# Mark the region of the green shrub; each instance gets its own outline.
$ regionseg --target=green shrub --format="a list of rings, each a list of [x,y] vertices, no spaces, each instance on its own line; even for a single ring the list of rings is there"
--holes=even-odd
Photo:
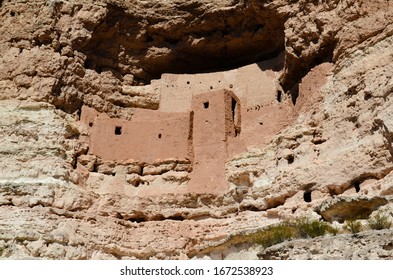
[[[232,237],[229,242],[233,245],[240,244],[257,244],[261,245],[266,248],[285,241],[296,238],[312,238],[330,233],[335,235],[339,232],[336,228],[332,227],[330,223],[318,220],[312,220],[308,218],[299,218],[291,222],[284,222],[274,225],[270,226],[259,231],[253,233],[236,235]]]
[[[375,216],[368,219],[368,224],[371,229],[376,230],[388,229],[390,228],[392,223],[391,223],[389,215],[384,214],[380,212],[378,212]]]
[[[339,231],[340,230],[334,227],[330,225],[332,224],[326,223],[328,222],[324,222],[327,224],[327,232],[335,236],[338,234]]]
[[[311,220],[310,218],[304,217],[302,218],[296,219],[293,224],[294,227],[296,227],[298,234],[300,238],[308,238],[308,237],[312,238],[325,235],[325,234],[330,233],[334,234],[335,235],[337,234],[338,230],[334,228],[328,223],[323,221],[317,220]]]
[[[345,223],[345,228],[351,232],[353,234],[355,234],[360,232],[362,228],[362,225],[360,221],[354,220],[347,220]]]
[[[252,238],[253,242],[254,242],[261,245],[265,247],[265,248],[282,242],[286,240],[293,239],[291,238],[295,237],[295,232],[294,228],[286,224],[280,224],[268,228],[262,231],[253,234]]]

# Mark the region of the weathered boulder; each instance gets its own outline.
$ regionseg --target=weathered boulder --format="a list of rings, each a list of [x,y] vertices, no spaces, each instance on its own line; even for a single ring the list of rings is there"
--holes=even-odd
[[[335,197],[331,199],[326,200],[321,203],[316,210],[326,221],[333,222],[333,221],[344,222],[345,220],[358,219],[364,219],[368,218],[371,213],[376,210],[381,206],[388,204],[388,200],[383,197],[370,197],[372,198],[361,196],[354,197],[348,196],[341,196],[339,197]]]

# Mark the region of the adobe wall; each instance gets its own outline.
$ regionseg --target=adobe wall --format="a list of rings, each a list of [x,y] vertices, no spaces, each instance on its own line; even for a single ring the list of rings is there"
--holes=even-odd
[[[189,184],[190,191],[205,193],[211,193],[225,191],[228,184],[225,179],[225,164],[228,158],[228,153],[227,146],[228,138],[236,137],[235,128],[235,120],[240,127],[240,106],[238,98],[230,92],[225,90],[210,92],[192,96],[192,109],[194,114],[193,129],[193,141],[194,163],[193,170]],[[237,106],[233,106],[233,100],[236,100]]]
[[[192,96],[198,94],[223,89],[231,90],[241,99],[243,105],[268,104],[274,100],[277,87],[275,78],[277,73],[272,70],[266,69],[270,65],[272,66],[278,62],[272,61],[261,64],[253,64],[229,71],[198,74],[163,74],[161,80],[160,93],[161,97],[159,110],[166,112],[179,112],[191,109],[191,104]]]
[[[125,188],[127,183],[136,187],[127,189],[128,193],[142,196],[155,194],[157,192],[172,192],[221,193],[229,190],[225,174],[225,163],[235,155],[246,151],[251,147],[262,147],[278,132],[293,121],[295,112],[290,98],[278,97],[277,72],[269,70],[270,64],[278,61],[269,61],[262,64],[253,64],[230,71],[190,75],[182,75],[164,74],[160,80],[154,80],[154,86],[160,93],[160,103],[159,110],[136,109],[130,121],[123,119],[113,119],[87,107],[82,108],[81,120],[89,126],[90,146],[89,154],[98,156],[105,164],[96,166],[99,173],[116,174],[111,188]],[[136,161],[141,169],[139,173],[128,173],[106,167],[111,161],[116,161],[115,165]],[[155,167],[153,173],[149,170],[152,163]],[[170,159],[171,163],[156,163]],[[177,162],[177,160],[187,160],[187,164]],[[124,170],[131,169],[125,165]]]
[[[196,95],[192,98],[192,107],[194,114],[193,141],[195,161],[215,159],[218,154],[226,154],[227,126],[229,112],[227,112],[225,90],[219,90],[221,91],[212,92]]]
[[[131,159],[142,162],[152,162],[159,159],[176,158],[182,159],[191,157],[189,146],[191,126],[189,112],[175,113],[168,113],[142,109],[136,110],[131,121],[120,119],[110,118],[104,114],[99,114],[85,107],[82,109],[81,120],[88,124],[90,128],[90,146],[89,153],[96,155],[104,160],[110,160],[123,161]]]
[[[323,96],[321,90],[320,90],[322,85],[326,84],[328,74],[333,70],[333,64],[325,62],[316,66],[310,70],[307,74],[301,81],[299,85],[299,96],[296,103],[296,109],[299,113],[303,113],[307,112],[322,100],[323,100]]]
[[[280,69],[283,57],[281,56],[261,63],[248,65],[240,68],[228,71],[198,74],[163,74],[161,80],[160,93],[161,97],[159,110],[165,112],[179,112],[184,110],[191,109],[193,97],[201,93],[224,89],[231,91],[237,96],[241,105],[241,128],[240,139],[233,139],[228,142],[228,147],[230,156],[243,152],[248,148],[253,147],[260,147],[266,144],[274,135],[292,122],[295,114],[292,102],[289,98],[284,98],[284,94],[278,84],[278,72],[273,69]]]
[[[268,143],[274,135],[275,135],[285,127],[292,123],[295,117],[295,111],[291,100],[288,98],[279,102],[276,100],[268,104],[264,104],[245,107],[242,111],[242,123],[241,138],[246,147],[256,146],[259,147]]]

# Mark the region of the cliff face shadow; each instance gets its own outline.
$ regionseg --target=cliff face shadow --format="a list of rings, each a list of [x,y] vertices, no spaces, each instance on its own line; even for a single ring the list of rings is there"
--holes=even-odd
[[[203,23],[204,28],[198,27],[197,22],[191,26],[175,25],[170,31],[166,29],[142,24],[146,20],[128,12],[125,8],[112,4],[107,6],[108,11],[104,19],[93,31],[91,39],[83,45],[73,46],[87,56],[85,68],[94,70],[100,73],[101,71],[111,69],[123,76],[131,73],[137,81],[141,81],[145,84],[160,77],[163,73],[184,74],[206,73],[229,70],[275,57],[281,53],[284,49],[285,36],[284,31],[284,19],[267,10],[257,11],[250,6],[238,11],[220,11],[220,14],[208,13],[196,17],[196,21]],[[198,9],[191,9],[189,13],[197,13]],[[261,68],[266,70],[267,65],[262,63]]]

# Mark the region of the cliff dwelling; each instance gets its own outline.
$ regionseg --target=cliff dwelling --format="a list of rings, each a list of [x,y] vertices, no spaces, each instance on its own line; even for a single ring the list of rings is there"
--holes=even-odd
[[[26,260],[47,259],[139,260],[278,259],[393,259],[393,1],[381,0],[370,1],[208,0],[183,1],[177,0],[90,1],[62,0],[35,1],[21,0],[0,0],[0,200],[0,259]]]
[[[158,110],[136,108],[130,119],[112,118],[84,105],[81,114],[81,121],[86,124],[88,131],[89,154],[96,157],[99,164],[93,164],[92,171],[110,174],[116,177],[112,185],[117,190],[121,184],[121,192],[130,184],[134,186],[138,195],[149,194],[153,186],[163,192],[182,193],[186,192],[207,193],[218,193],[227,191],[229,186],[225,174],[225,163],[236,155],[246,151],[251,148],[264,146],[270,138],[292,120],[293,106],[289,101],[276,97],[280,90],[276,84],[275,72],[267,66],[277,63],[280,57],[273,60],[228,71],[198,74],[163,74],[160,80],[153,80],[151,85],[145,86],[159,93],[160,99]],[[130,165],[138,167],[136,172],[128,172]],[[100,166],[106,166],[113,171],[100,171]],[[165,190],[165,181],[170,182]],[[89,180],[95,180],[93,174]],[[134,193],[128,189],[127,193]]]

